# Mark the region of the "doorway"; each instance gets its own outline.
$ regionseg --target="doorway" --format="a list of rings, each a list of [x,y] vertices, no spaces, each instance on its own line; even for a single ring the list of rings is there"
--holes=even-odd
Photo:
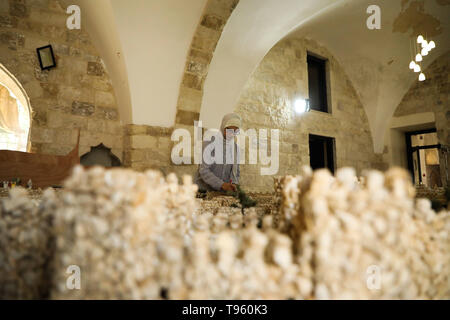
[[[323,168],[328,168],[334,175],[335,167],[335,139],[330,137],[321,136],[309,134],[309,141],[310,161],[310,165],[313,170]]]
[[[407,132],[405,132],[408,162],[408,167],[411,173],[415,185],[423,185],[429,187],[442,187],[439,153],[441,146],[438,142],[436,130],[435,128],[426,130]]]

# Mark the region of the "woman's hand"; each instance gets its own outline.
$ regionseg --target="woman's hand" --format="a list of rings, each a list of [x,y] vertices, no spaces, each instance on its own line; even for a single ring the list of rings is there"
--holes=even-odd
[[[236,191],[236,185],[235,185],[231,183],[223,183],[221,187],[223,189],[221,190],[228,191]]]

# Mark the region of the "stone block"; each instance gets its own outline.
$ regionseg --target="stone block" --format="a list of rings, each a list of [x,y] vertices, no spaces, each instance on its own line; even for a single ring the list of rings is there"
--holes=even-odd
[[[64,37],[64,35],[66,32],[66,28],[64,24],[61,24],[65,27],[58,27],[54,25],[43,25],[41,26],[41,30],[42,34],[45,34],[47,38],[58,40]]]
[[[207,65],[199,62],[193,61],[189,61],[187,65],[186,71],[190,73],[194,74],[200,77],[204,77],[206,75],[208,67]]]
[[[149,135],[157,137],[170,137],[173,129],[171,128],[162,127],[156,126],[147,126],[147,132],[145,132]]]
[[[116,108],[104,107],[97,107],[96,110],[96,117],[107,120],[118,120],[118,112]]]
[[[57,128],[62,127],[64,123],[64,119],[65,115],[61,112],[59,111],[49,110],[47,113],[47,122],[46,122],[49,128]]]
[[[91,132],[106,132],[106,121],[99,119],[92,118],[88,118],[88,125],[87,130]]]
[[[46,98],[57,98],[59,92],[59,88],[58,84],[54,83],[47,83],[45,82],[40,84],[43,90],[43,97]]]
[[[16,51],[19,49],[24,47],[25,41],[25,36],[22,34],[17,32],[7,31],[1,31],[0,34],[0,44],[6,45],[10,49]]]
[[[33,110],[32,118],[33,124],[38,126],[42,127],[47,125],[47,112],[45,111],[37,110]]]
[[[5,14],[9,14],[9,1],[0,1],[0,13]]]
[[[31,130],[31,141],[35,143],[53,143],[54,141],[54,133],[52,129],[49,129],[36,126],[33,126]]]
[[[193,112],[181,110],[177,110],[176,119],[175,123],[180,124],[193,126],[194,125],[194,121],[198,121],[199,119],[199,113],[197,112]]]
[[[205,16],[204,14],[202,21],[201,20],[201,25],[207,28],[220,31],[223,27],[225,23],[225,20],[222,18],[215,15],[210,14],[206,14]]]
[[[88,126],[88,121],[87,117],[65,114],[63,117],[63,127],[68,128],[79,128],[82,130],[87,130]]]
[[[0,14],[0,28],[16,28],[18,23],[18,21],[17,17],[13,17],[8,15],[2,14]]]
[[[146,134],[147,132],[147,126],[143,125],[142,125],[129,124],[125,126],[125,130],[127,135],[133,135]]]
[[[158,138],[147,135],[135,135],[130,137],[131,147],[133,149],[145,149],[156,148],[157,146],[157,139]]]
[[[124,139],[123,135],[111,135],[112,139],[113,137],[112,148],[117,149],[123,149],[124,147]]]
[[[82,93],[81,88],[77,88],[72,86],[61,85],[59,89],[58,95],[58,99],[61,100],[65,100],[70,101],[71,104],[74,100],[75,100],[79,101],[84,100],[83,97]]]
[[[106,120],[105,122],[104,120],[105,126],[105,132],[109,134],[120,135],[122,135],[122,129],[121,124],[117,121],[110,121]]]
[[[97,62],[88,62],[87,69],[87,73],[88,75],[99,76],[103,76],[105,72],[104,71],[102,64]]]
[[[55,143],[61,145],[71,146],[72,148],[76,145],[78,132],[76,131],[78,130],[61,128],[62,129],[59,129],[55,130]]]
[[[195,35],[192,43],[192,47],[196,49],[197,49],[211,53],[213,53],[217,45],[217,40],[206,37],[196,36]]]
[[[134,162],[141,162],[145,160],[146,152],[145,150],[141,149],[137,149],[135,150],[130,150],[125,153],[127,158],[131,163]]]
[[[95,102],[96,106],[109,107],[113,107],[115,104],[115,99],[114,95],[111,92],[97,91],[95,93]]]
[[[49,77],[49,71],[47,70],[41,70],[41,68],[39,67],[35,67],[34,69],[34,73],[35,77],[38,81],[45,82],[47,82]]]
[[[53,26],[61,26],[66,27],[66,21],[68,16],[64,14],[56,13],[48,10],[48,6],[46,4],[45,7],[40,8],[36,8],[36,7],[31,9],[29,15],[29,20],[39,23],[48,25]]]
[[[194,49],[191,49],[190,53],[189,54],[189,58],[190,60],[205,64],[205,65],[209,65],[209,64],[211,61],[212,57],[212,53],[208,52],[206,52]]]
[[[210,14],[212,14],[222,18],[226,21],[229,17],[237,5],[239,1],[240,0],[212,0],[214,1],[209,1],[205,10],[205,15]]]
[[[22,18],[28,17],[29,15],[28,9],[25,0],[10,0],[9,3],[9,12],[11,16]]]
[[[68,56],[69,54],[69,46],[63,44],[55,43],[56,44],[52,44],[52,49],[53,47],[54,54],[59,55],[63,55]]]
[[[88,116],[92,115],[94,113],[95,109],[94,105],[91,104],[86,102],[77,101],[73,101],[72,105],[72,109],[71,112],[73,115]]]
[[[73,57],[79,57],[83,54],[82,53],[81,49],[80,49],[76,47],[70,47],[69,50],[69,55]],[[88,69],[89,71],[89,66]],[[89,75],[89,72],[88,73]]]
[[[43,94],[43,90],[39,83],[40,82],[33,81],[23,84],[24,88],[26,91],[30,99],[33,99],[42,97]]]
[[[162,151],[167,152],[170,154],[173,142],[171,141],[170,137],[159,137],[158,140],[158,149]]]
[[[88,78],[92,80],[92,88],[96,90],[103,91],[107,91],[112,92],[113,90],[113,88],[110,80],[108,79],[101,78],[97,77],[90,77]]]
[[[182,85],[186,87],[198,90],[202,90],[204,81],[204,78],[201,77],[193,74],[187,73],[185,73],[183,77]]]

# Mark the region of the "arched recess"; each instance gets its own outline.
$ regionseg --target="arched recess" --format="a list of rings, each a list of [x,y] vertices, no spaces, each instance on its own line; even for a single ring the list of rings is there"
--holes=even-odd
[[[25,140],[17,145],[20,147],[14,150],[21,151],[29,151],[31,146],[30,142],[31,122],[32,109],[31,107],[30,100],[25,90],[18,80],[0,63],[0,86],[7,88],[11,97],[16,99],[19,111],[19,121],[20,129],[24,131],[20,133],[20,139]],[[0,135],[2,134],[0,131]]]

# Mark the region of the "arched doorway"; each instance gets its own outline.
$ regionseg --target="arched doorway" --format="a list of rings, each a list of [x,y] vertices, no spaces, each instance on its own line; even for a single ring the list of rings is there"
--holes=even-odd
[[[30,148],[29,138],[31,122],[31,109],[29,99],[24,89],[15,77],[0,63],[0,150],[28,151]]]

